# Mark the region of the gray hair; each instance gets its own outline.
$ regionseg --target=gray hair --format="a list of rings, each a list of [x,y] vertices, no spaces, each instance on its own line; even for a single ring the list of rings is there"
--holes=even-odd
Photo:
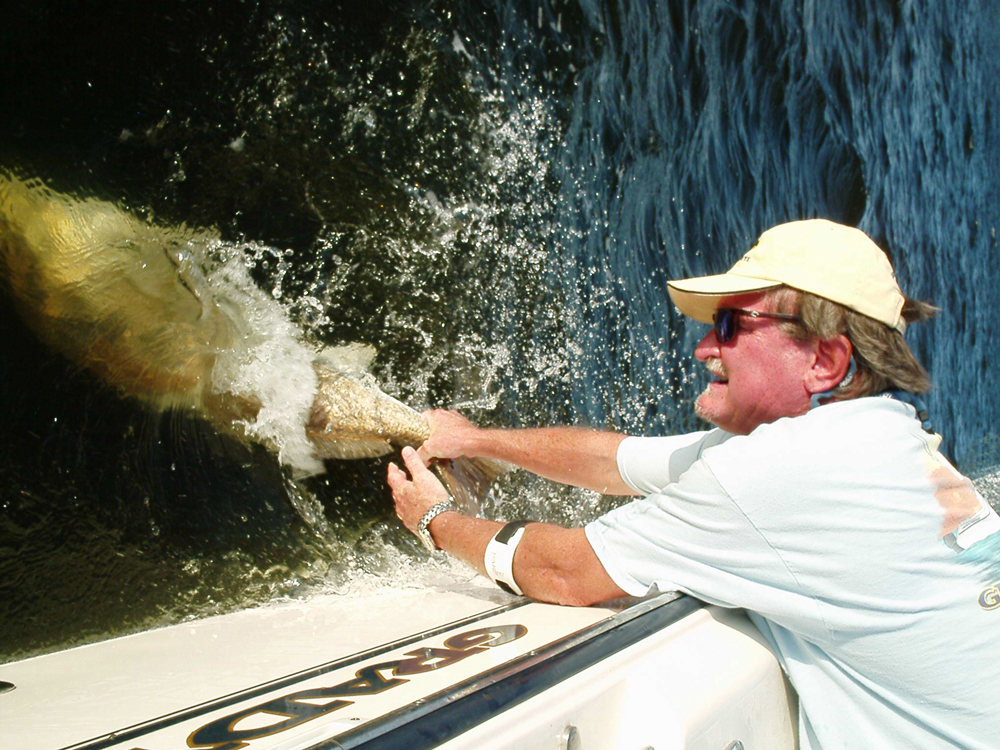
[[[929,376],[907,344],[902,333],[882,323],[841,305],[812,294],[787,287],[780,287],[766,293],[766,298],[774,302],[777,311],[794,314],[800,318],[800,322],[789,322],[781,324],[789,335],[800,341],[814,338],[828,339],[842,333],[851,341],[857,372],[850,381],[837,387],[829,397],[834,400],[845,400],[875,395],[884,391],[896,389],[916,394],[928,392],[931,386]],[[934,316],[939,309],[929,304],[905,297],[902,318],[908,323],[926,320]]]

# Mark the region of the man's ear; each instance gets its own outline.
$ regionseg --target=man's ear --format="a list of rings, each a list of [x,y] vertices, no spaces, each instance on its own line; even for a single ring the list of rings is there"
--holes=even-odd
[[[823,393],[836,387],[847,375],[853,350],[852,345],[848,338],[841,333],[829,339],[818,339],[815,344],[815,359],[812,366],[806,375],[806,388],[811,393]]]

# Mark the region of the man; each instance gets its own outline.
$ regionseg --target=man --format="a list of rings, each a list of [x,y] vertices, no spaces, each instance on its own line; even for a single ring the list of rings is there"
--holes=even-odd
[[[803,748],[994,748],[1000,746],[1000,660],[997,656],[1000,639],[1000,518],[944,457],[915,393],[926,391],[930,383],[902,337],[906,322],[927,317],[934,309],[902,295],[885,255],[862,231],[814,219],[773,227],[727,274],[670,282],[669,293],[684,314],[715,325],[694,351],[715,378],[697,400],[696,413],[717,427],[707,432],[660,438],[639,438],[567,428],[524,430],[481,430],[453,412],[431,412],[432,435],[418,451],[404,451],[407,473],[392,465],[388,476],[402,523],[508,588],[540,600],[585,605],[628,594],[677,589],[723,607],[743,607],[773,647],[800,698],[800,741]],[[463,455],[502,459],[551,479],[608,493],[644,495],[578,530],[537,523],[507,525],[457,514],[424,462]]]

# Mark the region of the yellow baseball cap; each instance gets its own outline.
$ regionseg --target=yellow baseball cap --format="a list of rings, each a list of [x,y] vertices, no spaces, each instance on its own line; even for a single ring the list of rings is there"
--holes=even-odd
[[[682,313],[701,322],[711,323],[716,309],[724,297],[764,290],[784,285],[828,299],[881,322],[901,332],[906,329],[902,315],[904,299],[886,254],[861,230],[822,219],[813,219],[780,224],[763,233],[756,244],[726,273],[668,282],[668,291],[672,300]]]

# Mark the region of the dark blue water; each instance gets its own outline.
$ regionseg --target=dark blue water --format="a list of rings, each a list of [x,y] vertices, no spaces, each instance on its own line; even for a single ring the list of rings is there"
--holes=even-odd
[[[94,3],[73,12],[52,1],[11,9],[0,32],[0,168],[45,180],[60,192],[100,197],[165,222],[216,227],[227,241],[244,244],[253,276],[318,345],[361,341],[377,346],[376,373],[387,390],[416,406],[456,405],[487,424],[583,423],[651,434],[695,428],[691,402],[703,383],[689,356],[704,327],[683,321],[665,295],[668,278],[725,270],[772,224],[816,215],[861,226],[890,254],[905,292],[941,306],[939,318],[906,334],[936,382],[928,404],[952,456],[976,473],[996,467],[1000,402],[991,368],[1000,339],[992,314],[1000,282],[996,230],[1000,222],[1000,46],[997,2],[606,2],[255,2]],[[391,580],[422,553],[393,525],[383,461],[327,462],[327,474],[296,484],[265,449],[237,442],[186,416],[153,414],[40,344],[5,299],[2,313],[0,508],[0,655],[14,656],[289,595],[316,585],[348,587],[360,575]],[[605,501],[513,477],[487,509],[579,523],[599,511]]]

